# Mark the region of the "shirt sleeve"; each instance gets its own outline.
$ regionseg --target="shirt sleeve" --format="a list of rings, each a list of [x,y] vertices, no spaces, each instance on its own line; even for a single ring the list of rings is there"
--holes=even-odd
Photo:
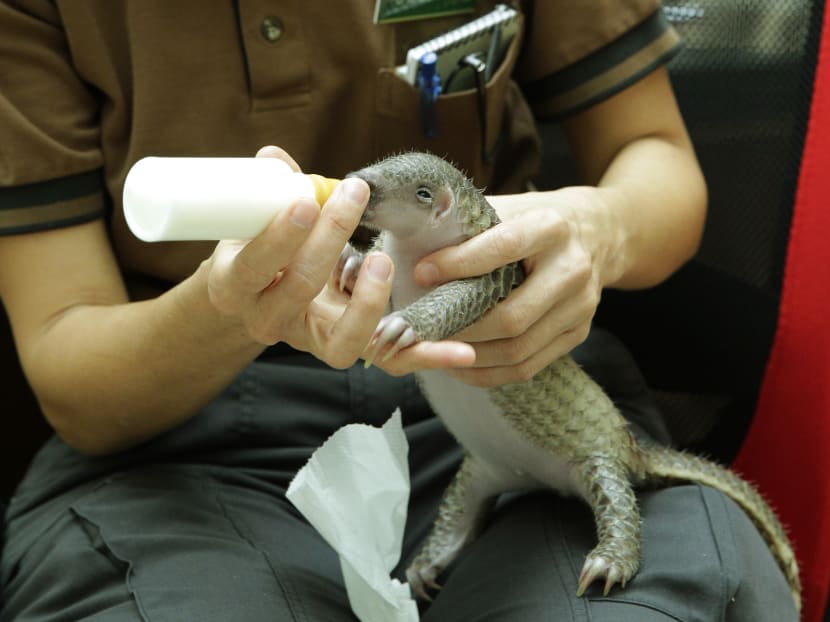
[[[566,117],[608,98],[632,84],[672,58],[682,47],[680,37],[665,17],[658,0],[554,0],[547,2],[535,2],[528,29],[527,41],[519,66],[517,76],[534,114],[541,119],[556,119]]]
[[[0,235],[28,232],[71,225],[97,218],[103,215],[106,203],[101,171],[102,162],[100,149],[99,106],[96,96],[74,69],[55,3],[31,2],[0,3],[0,151]]]

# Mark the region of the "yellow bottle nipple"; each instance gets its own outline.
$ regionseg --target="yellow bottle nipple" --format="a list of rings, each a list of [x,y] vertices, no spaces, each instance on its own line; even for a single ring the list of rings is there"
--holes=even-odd
[[[321,206],[326,202],[336,186],[341,181],[338,179],[328,178],[315,174],[306,174],[307,177],[314,187],[315,197],[319,205]]]

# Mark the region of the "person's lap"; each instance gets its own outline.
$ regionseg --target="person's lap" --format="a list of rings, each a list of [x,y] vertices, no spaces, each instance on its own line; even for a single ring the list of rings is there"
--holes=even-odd
[[[355,619],[349,608],[336,555],[284,500],[222,481],[212,469],[167,467],[137,469],[111,479],[75,502],[25,554],[9,584],[9,612],[16,611],[16,620],[197,620],[201,622],[279,620],[333,622]],[[442,580],[445,586],[422,615],[424,622],[607,620],[726,620],[783,621],[793,618],[786,585],[757,533],[735,506],[716,491],[694,485],[643,493],[643,558],[641,570],[628,586],[603,597],[597,585],[583,599],[574,595],[583,558],[595,541],[592,517],[584,503],[545,492],[517,497],[497,510],[483,533]],[[18,602],[32,602],[34,609],[18,608]]]
[[[131,455],[117,457],[114,463],[85,462],[59,443],[49,444],[35,462],[10,508],[7,549],[0,567],[6,605],[0,620],[224,621],[271,620],[336,622],[354,619],[342,583],[338,557],[283,497],[286,484],[315,448],[338,426],[356,420],[380,426],[396,406],[401,404],[409,442],[412,494],[399,578],[429,528],[444,486],[459,462],[459,450],[417,394],[411,379],[391,379],[361,366],[340,373],[294,356],[252,366],[218,401],[190,423]],[[713,490],[695,485],[642,493],[643,557],[640,571],[624,590],[616,589],[606,599],[595,587],[582,599],[574,595],[583,558],[595,542],[593,519],[585,503],[547,493],[528,493],[498,507],[485,530],[443,578],[445,586],[423,613],[423,622],[583,620],[711,620],[783,622],[795,618],[787,586],[756,530],[732,502]],[[659,416],[626,353],[600,332],[583,350],[581,363],[593,372],[641,431],[660,439]]]

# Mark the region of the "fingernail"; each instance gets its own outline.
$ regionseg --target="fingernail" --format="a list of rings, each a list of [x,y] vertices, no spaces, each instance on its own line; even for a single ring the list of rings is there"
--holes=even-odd
[[[357,203],[363,203],[366,201],[368,193],[368,187],[366,183],[361,180],[353,178],[348,178],[342,181],[342,190],[349,199]]]
[[[367,266],[369,274],[375,279],[382,282],[388,281],[391,271],[391,261],[387,258],[383,256],[373,256],[368,259],[368,266]]]
[[[260,150],[256,153],[256,157],[276,157],[280,154],[280,150],[276,147],[272,145],[266,145],[259,149]]]
[[[290,217],[291,222],[297,226],[305,229],[310,228],[314,223],[318,214],[318,210],[315,206],[305,202],[299,202],[293,208]]]
[[[432,285],[438,282],[440,276],[437,267],[431,263],[423,263],[418,265],[415,269],[414,275],[417,282],[423,285]]]

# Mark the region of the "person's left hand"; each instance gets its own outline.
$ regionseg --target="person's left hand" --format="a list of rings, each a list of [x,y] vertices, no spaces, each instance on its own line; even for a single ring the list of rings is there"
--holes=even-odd
[[[475,386],[491,386],[528,380],[554,360],[572,349],[587,337],[599,301],[608,261],[620,235],[606,209],[601,190],[589,187],[573,187],[552,192],[488,197],[503,222],[460,245],[443,249],[423,259],[415,268],[416,281],[425,286],[486,273],[506,263],[523,260],[527,280],[480,320],[451,339],[472,343],[477,360],[472,368],[450,370],[450,375]]]

